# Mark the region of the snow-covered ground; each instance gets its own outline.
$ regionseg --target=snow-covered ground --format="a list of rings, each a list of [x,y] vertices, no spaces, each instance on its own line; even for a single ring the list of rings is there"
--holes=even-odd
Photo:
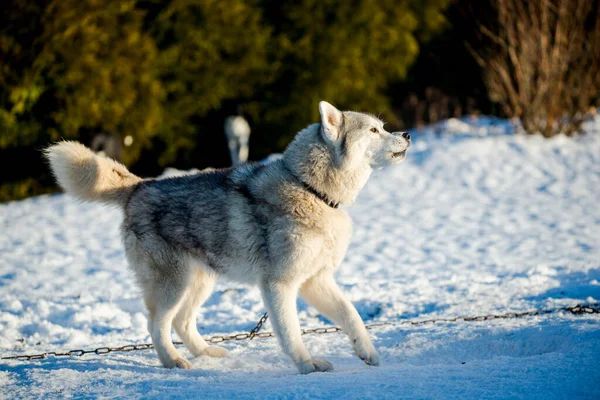
[[[414,133],[414,147],[403,165],[376,173],[353,206],[347,208],[355,221],[355,233],[338,279],[366,322],[389,321],[516,311],[600,301],[600,121],[587,123],[586,129],[593,132],[575,139],[560,137],[549,140],[512,134],[508,123],[482,117],[477,120],[451,120],[429,128],[426,133]],[[231,354],[225,359],[193,358],[193,370],[168,370],[161,368],[153,350],[76,358],[52,358],[33,362],[7,361],[0,362],[0,398],[76,397],[145,398],[534,398],[600,398],[600,315],[577,316],[561,313],[525,319],[378,328],[370,331],[383,362],[380,368],[368,367],[355,357],[346,338],[340,334],[303,336],[312,354],[332,361],[336,371],[300,376],[272,339],[225,343]],[[0,356],[148,342],[144,309],[132,277],[127,268],[119,235],[120,211],[93,204],[81,204],[62,194],[0,205]],[[198,326],[204,335],[250,331],[263,309],[258,290],[222,281],[199,314]],[[326,326],[330,323],[299,301],[300,319],[304,327]]]

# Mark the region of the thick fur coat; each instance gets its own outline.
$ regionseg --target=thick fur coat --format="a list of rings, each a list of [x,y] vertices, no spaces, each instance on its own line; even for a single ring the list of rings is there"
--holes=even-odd
[[[193,355],[223,357],[228,353],[224,348],[208,345],[198,332],[196,325],[196,310],[209,296],[218,277],[257,285],[260,289],[278,339],[301,373],[332,370],[331,363],[311,356],[302,341],[296,306],[298,294],[319,311],[340,326],[348,336],[357,355],[367,364],[379,365],[379,357],[355,308],[344,296],[334,281],[333,273],[341,264],[350,241],[352,226],[348,213],[336,206],[352,204],[374,169],[402,162],[410,144],[410,134],[386,132],[380,120],[368,114],[339,111],[329,103],[320,102],[321,121],[301,131],[287,149],[282,159],[266,164],[248,164],[235,168],[198,173],[193,175],[163,179],[141,179],[113,160],[96,155],[80,143],[62,142],[47,148],[46,155],[56,178],[65,191],[83,200],[98,201],[119,206],[125,211],[122,232],[128,262],[141,288],[148,311],[148,328],[160,360],[165,367],[191,368],[191,364],[172,345],[171,332],[172,326]]]

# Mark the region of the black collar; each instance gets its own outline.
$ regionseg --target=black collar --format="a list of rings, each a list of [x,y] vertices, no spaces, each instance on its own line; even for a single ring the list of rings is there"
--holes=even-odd
[[[332,208],[337,209],[339,205],[339,202],[330,201],[328,197],[304,181],[300,178],[296,176],[286,164],[287,163],[283,162],[284,168],[288,170],[289,173],[301,183],[305,190],[312,194],[318,198],[326,204]]]
[[[298,178],[298,179],[303,186],[306,190],[314,195],[324,202],[329,206],[335,209],[337,209],[339,205],[339,203],[338,202],[330,201],[329,200],[327,196],[318,191],[314,188],[305,182]]]

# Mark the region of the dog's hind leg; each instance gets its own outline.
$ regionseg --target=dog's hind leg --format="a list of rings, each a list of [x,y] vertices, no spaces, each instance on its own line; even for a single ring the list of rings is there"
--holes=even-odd
[[[153,268],[152,280],[147,279],[143,286],[144,292],[144,299],[149,312],[149,319],[148,326],[151,337],[161,363],[168,368],[177,368],[187,369],[191,368],[191,363],[180,355],[173,344],[171,335],[172,323],[183,300],[183,296],[186,288],[185,281],[185,272],[175,266],[160,268]],[[163,273],[170,270],[169,274]]]
[[[224,348],[217,346],[209,346],[199,333],[196,324],[196,314],[197,310],[205,301],[210,295],[214,287],[215,281],[215,277],[198,268],[193,268],[190,272],[189,283],[178,312],[173,322],[175,330],[191,353],[197,356],[225,357],[229,352]]]

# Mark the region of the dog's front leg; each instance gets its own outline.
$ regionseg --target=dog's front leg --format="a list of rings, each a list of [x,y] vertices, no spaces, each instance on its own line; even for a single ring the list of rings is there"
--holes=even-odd
[[[357,355],[367,364],[375,366],[379,366],[379,357],[369,337],[363,322],[356,309],[348,299],[344,296],[335,282],[332,272],[324,271],[313,277],[303,284],[300,290],[300,295],[311,305],[324,315],[335,323],[339,325],[348,336],[352,344]]]
[[[332,365],[328,362],[323,360],[313,358],[304,345],[301,338],[301,331],[297,311],[296,302],[298,287],[280,282],[269,282],[263,284],[261,288],[264,301],[270,315],[272,324],[279,341],[285,353],[289,355],[301,373],[305,374],[318,371],[328,371],[333,369]]]

